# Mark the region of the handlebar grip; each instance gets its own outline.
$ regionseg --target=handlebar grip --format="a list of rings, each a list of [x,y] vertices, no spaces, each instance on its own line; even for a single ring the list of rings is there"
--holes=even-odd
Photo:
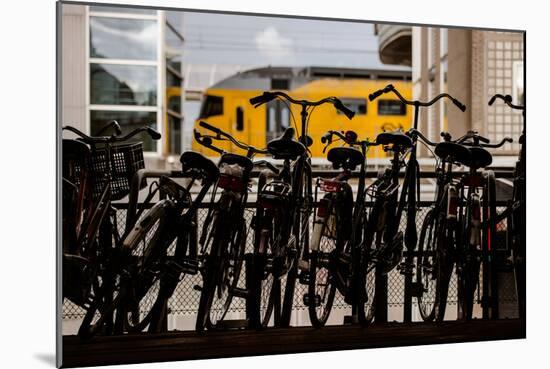
[[[355,113],[344,105],[340,100],[336,99],[334,103],[335,108],[345,114],[347,118],[351,120],[354,117]]]
[[[466,110],[466,106],[457,99],[456,98],[452,98],[453,103],[463,112],[467,111]]]
[[[492,96],[488,103],[489,106],[492,106],[496,99],[498,95],[493,95],[495,96]]]
[[[115,120],[113,120],[111,124],[113,125],[115,132],[116,136],[118,136],[122,134],[122,130],[119,123]]]
[[[199,124],[200,126],[209,130],[219,135],[220,134],[223,132],[218,128],[211,125],[206,122],[202,121],[200,121]]]
[[[158,131],[151,127],[147,127],[147,132],[152,139],[155,140],[159,140],[161,137],[161,135]]]
[[[275,95],[271,93],[266,91],[261,95],[254,97],[249,100],[250,104],[255,105],[260,105],[268,102],[274,99],[275,97]]]
[[[384,90],[380,89],[381,90],[378,90],[373,93],[369,94],[369,100],[372,101],[374,100],[384,93]]]

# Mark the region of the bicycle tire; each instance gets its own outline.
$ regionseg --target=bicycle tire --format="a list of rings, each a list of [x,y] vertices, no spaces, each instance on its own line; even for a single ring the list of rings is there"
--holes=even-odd
[[[329,194],[324,197],[328,200],[329,206],[325,217],[321,226],[319,239],[314,238],[313,242],[319,244],[316,245],[312,243],[310,252],[309,269],[308,295],[310,299],[308,306],[310,321],[313,327],[319,328],[325,325],[330,315],[334,300],[336,291],[336,286],[332,281],[332,271],[330,267],[330,251],[341,251],[343,248],[342,242],[337,238],[343,237],[338,233],[339,218],[338,201],[337,196],[333,196]],[[319,274],[325,277],[320,286],[326,287],[322,294],[317,294],[317,283],[319,279]],[[327,234],[331,234],[336,237],[333,249],[329,251],[327,244],[331,242],[332,237],[327,237]],[[317,306],[317,296],[319,296],[319,306]],[[315,227],[320,224],[314,224],[314,233]]]
[[[127,289],[122,307],[118,315],[119,319],[123,319],[124,329],[130,332],[136,332],[143,331],[150,322],[154,311],[153,307],[157,306],[163,295],[161,281],[163,261],[166,257],[167,250],[174,238],[169,214],[174,208],[173,202],[169,200],[161,200],[150,209],[136,224],[123,243],[124,250],[130,254],[129,258],[136,260],[135,264],[135,274],[139,278],[130,280],[126,285]]]

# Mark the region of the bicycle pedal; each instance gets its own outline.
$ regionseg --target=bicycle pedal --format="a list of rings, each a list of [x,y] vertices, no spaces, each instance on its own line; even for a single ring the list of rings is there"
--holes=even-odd
[[[316,294],[312,299],[310,296],[310,294],[304,294],[303,298],[303,302],[305,306],[313,306],[317,307],[321,305],[321,299],[320,295]]]
[[[191,275],[195,275],[198,274],[199,270],[199,261],[196,259],[186,258],[182,260],[181,268],[183,273]]]
[[[242,298],[246,299],[249,295],[249,290],[237,287],[234,287],[230,288],[230,290],[231,294],[235,297]]]

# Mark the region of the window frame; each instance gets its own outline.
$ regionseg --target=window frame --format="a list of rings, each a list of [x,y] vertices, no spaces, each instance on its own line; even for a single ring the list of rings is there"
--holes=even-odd
[[[86,92],[85,96],[86,128],[88,133],[91,132],[91,112],[108,110],[113,111],[126,111],[130,112],[141,111],[145,111],[156,112],[157,129],[163,138],[157,141],[156,147],[156,151],[145,151],[143,156],[151,156],[156,157],[161,156],[164,149],[164,131],[163,102],[165,98],[165,75],[163,59],[165,56],[164,33],[165,18],[164,11],[156,10],[156,14],[140,14],[90,11],[90,6],[86,6],[85,27],[85,56],[86,60],[85,67],[85,88]],[[90,17],[100,17],[122,19],[151,20],[156,21],[157,31],[157,47],[156,60],[145,60],[105,58],[92,58],[90,55]],[[91,64],[95,63],[102,64],[115,64],[133,66],[156,66],[157,80],[156,89],[157,97],[155,106],[117,105],[109,105],[91,104],[91,81],[90,76]]]

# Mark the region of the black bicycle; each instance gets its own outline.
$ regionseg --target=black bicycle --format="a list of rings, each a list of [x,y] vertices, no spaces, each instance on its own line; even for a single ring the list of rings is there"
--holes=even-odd
[[[199,269],[197,232],[198,234],[197,212],[207,193],[218,179],[219,171],[216,165],[210,160],[198,153],[189,151],[181,154],[180,159],[182,167],[181,171],[171,172],[139,172],[133,182],[138,183],[151,176],[158,176],[159,180],[151,185],[150,191],[139,212],[132,205],[128,209],[128,224],[135,224],[124,239],[123,250],[128,250],[126,257],[132,258],[143,253],[143,260],[138,264],[131,264],[134,270],[127,270],[121,281],[125,297],[124,302],[117,312],[120,321],[124,322],[124,329],[130,332],[143,331],[148,325],[148,332],[157,333],[167,330],[165,322],[168,312],[168,301],[185,275],[196,275]],[[157,193],[161,199],[145,212],[146,206]],[[191,188],[199,181],[200,190],[195,196],[191,196]],[[188,182],[183,187],[171,177],[186,178]],[[136,203],[137,191],[132,191],[130,195],[130,203]],[[141,277],[135,279],[136,274]]]
[[[354,116],[354,112],[345,107],[341,101],[335,97],[328,97],[317,101],[297,100],[282,92],[265,92],[261,95],[250,99],[250,103],[257,107],[279,97],[285,104],[293,104],[301,107],[301,130],[287,130],[281,137],[268,142],[267,151],[275,158],[284,160],[283,168],[276,177],[277,183],[268,183],[259,190],[259,197],[269,196],[270,191],[275,197],[284,198],[288,205],[285,211],[271,212],[269,216],[276,228],[269,238],[271,244],[262,246],[261,251],[267,253],[264,271],[257,271],[263,281],[273,276],[275,282],[266,284],[272,288],[257,288],[256,293],[260,295],[255,299],[266,302],[257,304],[259,308],[262,322],[268,322],[270,315],[274,314],[276,326],[289,327],[293,305],[296,280],[299,278],[301,283],[308,284],[309,270],[307,263],[309,256],[309,224],[313,206],[311,163],[308,148],[314,141],[307,135],[309,118],[316,107],[327,103],[331,104],[350,119]],[[281,297],[280,280],[286,277],[283,295]],[[258,216],[255,223],[261,225],[264,221]],[[307,305],[311,303],[306,297],[303,302]],[[293,139],[294,131],[298,136],[298,140]],[[292,115],[293,124],[297,125]]]
[[[366,309],[357,307],[359,303],[372,303],[374,293],[366,292],[372,283],[361,283],[363,277],[362,250],[366,220],[365,193],[365,179],[366,155],[369,147],[378,144],[363,140],[358,140],[357,134],[352,131],[343,132],[329,131],[320,139],[325,145],[324,152],[333,143],[340,141],[348,146],[333,147],[328,151],[327,160],[332,163],[333,168],[342,170],[335,178],[317,180],[315,188],[315,201],[318,205],[314,216],[312,238],[310,245],[309,266],[309,280],[308,291],[303,300],[311,301],[308,305],[310,320],[314,327],[321,327],[327,323],[337,290],[343,295],[346,302],[352,306],[352,318],[359,320],[357,311]],[[356,199],[354,204],[353,192],[348,180],[358,165],[359,167],[359,179]],[[319,190],[325,193],[321,199],[317,201]]]
[[[495,94],[488,103],[490,107],[497,99],[501,99],[506,105],[512,109],[521,111],[523,116],[523,128],[521,136],[519,137],[520,151],[515,166],[513,182],[513,191],[512,198],[505,211],[498,216],[497,224],[504,217],[507,221],[507,240],[511,254],[510,259],[513,267],[516,286],[516,291],[520,318],[525,318],[525,301],[526,265],[525,261],[526,251],[526,245],[525,241],[526,233],[526,155],[525,147],[526,141],[525,106],[513,104],[511,95],[507,95]]]
[[[264,154],[268,152],[240,142],[227,133],[204,122],[200,122],[200,126],[214,134],[202,134],[196,129],[194,133],[197,142],[221,155],[218,165],[220,175],[212,193],[212,200],[213,204],[206,217],[199,242],[203,262],[200,268],[203,279],[203,285],[197,287],[201,292],[196,324],[196,330],[213,329],[223,320],[230,306],[234,296],[244,298],[248,297],[246,291],[238,286],[242,268],[247,234],[246,230],[245,209],[248,196],[248,188],[251,172],[254,166],[252,159],[256,154]],[[230,141],[236,146],[246,151],[246,155],[240,155],[228,153],[214,145],[213,140],[220,141]],[[219,199],[215,200],[218,188],[222,189]]]
[[[86,313],[79,330],[79,337],[89,338],[100,332],[107,334],[118,333],[117,326],[113,318],[114,305],[121,301],[119,290],[120,284],[118,279],[122,264],[120,243],[122,239],[118,231],[115,209],[111,205],[112,200],[121,199],[129,193],[131,180],[136,171],[143,167],[142,143],[126,143],[133,137],[145,131],[152,139],[160,139],[160,134],[150,127],[139,128],[120,138],[121,131],[117,122],[113,121],[100,130],[99,135],[111,127],[116,131],[110,136],[101,136],[91,137],[73,127],[67,126],[62,129],[75,133],[79,138],[75,141],[69,140],[64,142],[64,189],[64,209],[68,209],[66,201],[74,205],[73,212],[64,213],[64,220],[68,226],[64,236],[69,242],[76,241],[72,246],[64,242],[66,246],[63,259],[64,277],[64,296],[85,309]],[[77,199],[76,203],[71,203],[71,199]]]
[[[407,251],[405,262],[400,267],[401,273],[405,275],[404,318],[404,322],[410,322],[412,318],[412,304],[413,290],[418,294],[418,288],[414,288],[412,284],[412,277],[414,273],[413,253],[416,247],[418,239],[416,218],[417,208],[417,200],[420,191],[419,180],[419,174],[420,168],[417,159],[417,136],[411,135],[412,141],[409,157],[406,167],[405,174],[397,210],[397,223],[393,226],[398,228],[403,211],[406,211],[406,224],[404,240]],[[461,102],[447,93],[443,93],[436,96],[428,102],[424,102],[417,100],[406,100],[394,86],[390,84],[384,88],[376,91],[368,96],[371,102],[382,95],[390,92],[397,96],[403,104],[414,106],[414,111],[413,130],[418,131],[418,124],[420,107],[427,107],[431,106],[441,99],[446,98],[452,101],[455,106],[464,112],[467,108]],[[397,234],[397,228],[395,228],[393,234]]]

